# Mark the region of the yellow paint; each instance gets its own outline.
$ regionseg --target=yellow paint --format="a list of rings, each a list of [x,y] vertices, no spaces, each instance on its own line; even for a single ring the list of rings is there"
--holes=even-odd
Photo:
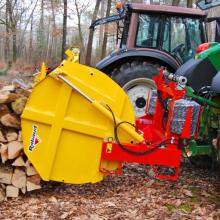
[[[24,148],[25,153],[43,179],[47,181],[51,180],[77,184],[99,182],[106,176],[99,172],[99,166],[103,140],[114,137],[114,125],[112,115],[106,108],[103,103],[108,104],[114,112],[117,122],[122,121],[127,121],[133,124],[136,123],[132,106],[125,92],[113,81],[106,75],[95,69],[66,60],[61,65],[35,86],[23,112],[21,125],[22,129]],[[125,124],[119,130],[119,137],[122,143],[138,142],[143,140],[143,137],[136,133],[134,128]],[[92,104],[63,82],[57,79],[55,73],[65,73],[65,78],[94,100]],[[108,170],[116,170],[118,166],[118,162],[111,162],[103,161],[101,166]],[[36,126],[36,136],[39,136],[41,140],[36,146],[31,146],[31,141],[34,135],[33,126]],[[30,146],[32,147],[32,151],[28,150]]]
[[[107,153],[111,153],[112,151],[112,143],[107,143],[106,153],[107,151]]]
[[[45,63],[42,63],[41,70],[35,77],[34,80],[34,86],[35,86],[43,80],[45,79],[47,73],[47,69]]]
[[[76,47],[73,47],[69,49],[65,52],[68,57],[68,61],[74,62],[75,63],[79,63],[80,57],[80,48],[78,46],[74,46]]]

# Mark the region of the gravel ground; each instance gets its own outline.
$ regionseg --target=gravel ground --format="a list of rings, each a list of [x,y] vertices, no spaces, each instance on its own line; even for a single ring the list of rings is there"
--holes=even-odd
[[[202,170],[194,169],[188,164],[183,164],[180,173],[180,177],[178,181],[164,181],[156,180],[147,175],[146,167],[138,165],[125,165],[124,174],[117,176],[109,176],[103,181],[97,184],[75,185],[70,185],[58,183],[47,183],[43,185],[43,189],[28,194],[15,199],[10,199],[0,204],[0,219],[53,219],[126,219],[184,219],[200,219],[204,220],[213,219],[220,219],[220,181],[217,174]]]

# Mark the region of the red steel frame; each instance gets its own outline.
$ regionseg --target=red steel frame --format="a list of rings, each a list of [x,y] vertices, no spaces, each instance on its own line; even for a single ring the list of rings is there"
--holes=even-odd
[[[176,83],[172,82],[166,83],[163,78],[163,70],[161,70],[159,76],[153,78],[157,86],[157,89],[160,94],[162,99],[170,98],[168,118],[165,127],[164,124],[164,118],[165,110],[164,110],[160,100],[157,97],[155,112],[153,116],[146,113],[146,115],[140,118],[136,118],[136,125],[138,130],[142,132],[145,139],[145,143],[131,144],[125,143],[121,143],[125,148],[134,152],[141,152],[152,149],[155,146],[167,140],[169,140],[166,144],[147,154],[142,155],[132,154],[122,149],[122,147],[116,142],[112,140],[108,141],[103,141],[101,157],[100,164],[100,172],[107,174],[120,174],[122,171],[122,167],[123,163],[127,162],[132,163],[147,164],[151,165],[154,171],[157,178],[159,179],[176,180],[178,176],[182,151],[181,150],[181,139],[186,139],[190,138],[190,134],[192,113],[192,109],[191,106],[188,110],[183,130],[181,135],[178,135],[171,132],[170,123],[171,123],[174,103],[177,100],[182,99],[185,95],[187,91],[183,88],[178,88]],[[101,164],[105,161],[116,161],[119,165],[117,170],[105,170]],[[174,175],[164,175],[159,173],[157,169],[158,166],[167,167],[172,167],[175,171]]]

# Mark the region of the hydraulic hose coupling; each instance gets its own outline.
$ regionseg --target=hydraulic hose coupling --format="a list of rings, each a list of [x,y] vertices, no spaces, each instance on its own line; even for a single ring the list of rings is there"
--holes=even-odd
[[[177,75],[170,73],[166,70],[164,72],[164,78],[169,80],[172,81],[176,82],[176,83],[182,87],[186,87],[185,86],[187,82],[187,78],[186,77]]]

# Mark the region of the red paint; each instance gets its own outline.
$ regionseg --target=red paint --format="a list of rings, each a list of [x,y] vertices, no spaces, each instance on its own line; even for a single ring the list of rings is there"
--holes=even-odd
[[[172,118],[174,102],[185,97],[186,91],[184,88],[178,88],[175,82],[168,82],[163,79],[163,69],[161,69],[160,74],[154,78],[158,91],[162,100],[169,100],[168,108],[168,112],[165,110],[159,98],[157,98],[155,110],[155,114],[153,115],[146,114],[145,116],[136,119],[136,126],[143,134],[145,142],[136,144],[122,143],[125,148],[133,152],[143,152],[147,150],[150,150],[159,144],[166,142],[163,146],[156,149],[147,154],[141,155],[133,154],[123,150],[121,146],[114,141],[103,141],[100,165],[100,172],[108,174],[120,174],[122,171],[122,166],[124,162],[146,164],[151,165],[157,178],[161,179],[176,180],[178,177],[178,173],[180,165],[180,161],[182,152],[180,149],[182,143],[181,139],[189,139],[190,135],[192,112],[192,107],[189,108],[186,116],[186,120],[183,129],[182,134],[178,135],[171,132],[170,126]],[[115,161],[119,163],[119,168],[116,170],[105,170],[102,165],[104,161]],[[156,166],[169,167],[174,168],[175,172],[172,176],[160,174],[157,169]],[[107,145],[112,144],[111,151],[107,151]],[[166,114],[166,120],[164,117]]]
[[[199,45],[196,52],[198,54],[210,48],[211,47],[211,43],[204,43],[200,45]]]

